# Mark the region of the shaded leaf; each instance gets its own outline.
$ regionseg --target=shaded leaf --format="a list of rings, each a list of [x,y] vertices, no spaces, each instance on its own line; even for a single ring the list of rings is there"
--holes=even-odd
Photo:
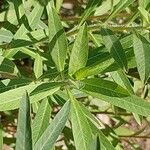
[[[14,7],[16,14],[17,19],[20,24],[22,23],[21,19],[22,17],[25,13],[24,4],[23,6],[23,1],[21,0],[14,0]]]
[[[82,89],[82,91],[83,91],[92,96],[100,99],[101,100],[111,103],[111,104],[122,108],[127,110],[128,111],[139,114],[145,116],[149,116],[150,114],[150,103],[147,102],[142,99],[141,98],[134,95],[132,95],[128,94],[128,92],[117,84],[112,82],[113,81],[108,81],[97,78],[93,79],[91,79],[83,80],[82,82],[84,85]]]
[[[127,60],[125,52],[119,40],[116,36],[112,31],[108,29],[103,28],[102,27],[101,32],[103,39],[105,45],[108,50],[114,59],[118,64],[121,68],[123,68],[127,69]]]
[[[13,76],[18,76],[19,71],[18,70],[14,63],[10,60],[6,58],[5,58],[2,56],[0,56],[0,75],[1,73],[2,77],[7,78],[11,78]]]
[[[86,77],[98,74],[105,72],[105,70],[113,64],[114,60],[112,59],[108,59],[110,60],[105,60],[105,61],[93,64],[90,66],[89,66],[82,68],[75,73],[74,75],[77,80],[79,80]]]

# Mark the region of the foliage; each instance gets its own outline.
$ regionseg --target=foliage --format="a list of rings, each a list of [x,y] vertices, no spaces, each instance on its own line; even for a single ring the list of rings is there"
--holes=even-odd
[[[150,0],[80,0],[76,1],[50,0],[4,0],[0,5],[0,99],[0,108],[2,120],[0,126],[0,149],[2,149],[2,145],[6,144],[18,150],[42,150],[65,149],[65,147],[70,150],[104,150],[118,150],[125,149],[121,137],[133,137],[140,134],[142,131],[134,132],[124,126],[128,122],[130,117],[134,117],[140,126],[144,120],[149,121],[150,111],[149,95],[150,73]],[[13,133],[12,141],[3,133],[7,133],[7,120],[13,124],[14,128],[17,128],[15,137],[15,129]],[[101,114],[106,114],[110,121],[108,124],[103,120],[100,119]],[[69,2],[74,8],[64,8],[63,4]],[[128,140],[124,140],[134,149],[138,148]],[[141,91],[136,92],[141,84]],[[5,115],[7,119],[4,122],[3,118]],[[124,132],[120,135],[117,131]],[[16,118],[18,123],[15,122]]]

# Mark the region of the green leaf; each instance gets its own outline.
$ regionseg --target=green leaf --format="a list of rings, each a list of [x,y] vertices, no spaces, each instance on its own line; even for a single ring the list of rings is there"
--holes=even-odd
[[[37,79],[43,74],[43,64],[41,56],[37,53],[35,58],[34,65],[34,72]]]
[[[10,60],[6,58],[5,58],[2,56],[0,56],[0,73],[2,76],[2,77],[6,78],[10,78],[14,76],[18,76],[19,71],[18,70],[14,63]]]
[[[0,93],[10,90],[16,88],[27,85],[28,85],[33,81],[26,79],[11,79],[13,80],[9,79],[3,79],[5,80],[1,80],[0,85]]]
[[[133,0],[120,0],[118,4],[113,8],[113,11],[109,16],[107,20],[108,21],[115,17],[115,15],[119,13],[119,12],[123,10],[135,1]]]
[[[27,92],[23,95],[23,97],[20,104],[19,114],[18,118],[17,133],[16,150],[32,150],[32,137],[31,126],[30,109],[30,103],[29,98]]]
[[[149,25],[150,19],[150,15],[148,11],[147,11],[142,7],[138,7],[138,11],[139,10],[141,15],[143,18],[143,19],[147,24],[148,25]]]
[[[149,68],[150,60],[150,42],[146,40],[146,38],[141,35],[137,33],[138,34],[134,34],[133,36],[133,40],[134,52],[136,60],[137,66],[137,67],[141,80],[145,83],[148,79],[150,75],[150,66]]]
[[[56,9],[58,13],[60,9],[62,7],[63,1],[64,0],[56,0]]]
[[[93,75],[100,74],[100,73],[104,73],[106,69],[112,65],[114,61],[113,59],[109,59],[102,62],[97,63],[99,62],[97,62],[89,66],[82,68],[75,73],[74,75],[77,80],[79,80],[86,77]]]
[[[96,8],[96,10],[94,14],[96,16],[98,16],[108,13],[108,11],[112,9],[112,4],[111,6],[112,2],[111,0],[105,0],[107,1],[103,1],[102,4],[101,6],[100,4],[100,6]],[[116,4],[117,5],[120,0],[113,0],[113,8]]]
[[[36,142],[40,137],[45,130],[48,126],[51,112],[51,107],[47,98],[43,100],[40,105],[36,115],[32,124],[32,130],[33,144],[37,143]]]
[[[118,84],[123,87],[127,90],[130,92],[128,93],[134,94],[133,88],[132,87],[126,75],[123,70],[120,69],[114,72],[112,72],[110,73],[114,81]]]
[[[111,30],[103,28],[102,27],[101,32],[103,39],[105,45],[108,50],[114,59],[118,64],[121,68],[123,68],[127,69],[127,60],[125,52],[119,40],[115,34],[114,36],[114,34]]]
[[[70,92],[69,93],[69,94],[71,102],[71,118],[73,134],[74,139],[75,143],[76,150],[92,150],[91,143],[93,140],[92,130],[91,129],[87,119],[84,114],[82,108],[76,99],[72,96]]]
[[[44,7],[42,6],[37,2],[36,1],[34,8],[30,14],[28,15],[26,15],[28,20],[29,21],[25,23],[27,24],[22,24],[15,34],[14,37],[15,40],[13,42],[14,42],[15,45],[15,41],[16,39],[22,39],[25,34],[29,32],[27,31],[32,29],[33,31],[37,26],[40,21],[41,16],[43,12]],[[32,39],[32,36],[31,36],[26,39],[24,40]],[[16,43],[17,44],[18,44],[17,40]]]
[[[81,68],[85,67],[86,65],[86,64],[88,57],[88,43],[87,28],[86,24],[84,24],[80,29],[77,36],[74,44],[73,47],[70,58],[69,67],[69,74],[72,75]]]
[[[97,9],[95,8],[101,4],[102,0],[89,0],[86,8],[82,16],[82,18],[80,22],[80,25],[82,25],[85,20]]]
[[[16,48],[25,46],[29,46],[39,42],[45,39],[48,39],[48,29],[36,30],[31,32],[25,31],[23,30],[27,30],[26,29],[25,27],[21,28],[21,26],[16,33],[14,38],[12,42],[11,42],[9,47],[8,48],[8,49],[12,48]],[[19,31],[20,30],[21,30],[23,31]]]
[[[98,149],[107,150],[115,150],[114,146],[111,144],[111,143],[103,133],[100,129],[98,129],[95,125],[90,122],[91,127],[95,135],[97,135],[99,138],[100,144],[100,148]]]
[[[113,79],[116,83],[120,85],[126,89],[127,89],[130,94],[134,94],[134,92],[129,80],[128,79],[126,75],[123,71],[123,70],[120,69],[114,72],[112,72],[110,73]],[[141,117],[142,118],[140,115],[133,113],[135,114],[133,114],[135,119],[140,126],[141,124],[141,119],[142,121]]]
[[[10,43],[13,38],[13,34],[9,31],[8,30],[0,29],[0,44],[4,42],[6,43]]]
[[[146,8],[147,6],[148,8],[149,0],[139,0],[139,2],[138,2],[140,7]]]
[[[122,108],[127,110],[128,111],[139,114],[145,116],[149,116],[150,114],[150,103],[147,102],[142,99],[141,98],[134,95],[129,94],[128,91],[127,91],[117,84],[111,81],[109,81],[103,80],[99,78],[96,78],[92,79],[87,79],[82,81],[83,85],[84,84],[82,89],[81,90],[92,96],[100,99],[107,102],[111,103],[111,104]]]
[[[78,102],[82,110],[82,111],[86,117],[91,123],[92,121],[92,125],[93,124],[97,127],[101,126],[100,125],[100,123],[96,117],[85,107],[82,103]]]
[[[50,83],[40,83],[34,84],[36,83],[32,83],[29,85],[23,86],[18,88],[7,91],[0,94],[0,111],[10,110],[15,109],[19,107],[19,103],[22,96],[22,92],[26,90],[27,90],[27,91],[30,95],[30,101],[31,103],[36,102],[42,99],[43,99],[48,96],[53,94],[55,92],[59,90],[60,86],[60,84]]]
[[[23,1],[21,0],[14,0],[14,7],[16,14],[17,19],[20,24],[22,23],[21,19],[22,17],[25,13],[24,4],[23,6]]]
[[[40,19],[42,15],[44,8],[44,7],[37,2],[36,2],[34,6],[34,8],[28,17],[28,14],[27,17],[29,24],[30,27],[33,31],[35,29],[40,21]]]
[[[88,110],[84,105],[81,104],[83,103],[79,103],[82,109],[82,111],[87,118],[93,133],[95,134],[93,135],[98,135],[100,139],[100,143],[103,144],[106,149],[107,150],[114,150],[114,148],[107,138],[100,129],[99,130],[100,125],[98,121]]]
[[[53,145],[62,131],[65,126],[66,121],[67,121],[70,109],[70,101],[67,101],[62,108],[51,122],[50,124],[42,135],[36,143],[34,147],[34,150],[48,150],[52,149]]]
[[[55,9],[51,7],[49,8],[47,7],[48,18],[49,32],[49,49],[51,52],[52,58],[54,62],[55,63],[57,68],[60,72],[64,70],[65,61],[67,52],[67,41],[65,33],[59,17]]]

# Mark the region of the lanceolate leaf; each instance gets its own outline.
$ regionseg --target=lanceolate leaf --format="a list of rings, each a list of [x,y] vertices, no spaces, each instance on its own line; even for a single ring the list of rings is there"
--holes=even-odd
[[[120,85],[126,89],[127,89],[130,94],[134,94],[134,92],[130,82],[129,81],[126,75],[123,71],[123,70],[120,69],[114,72],[112,72],[110,73],[113,79],[116,83]],[[134,115],[133,113],[134,117],[140,126],[141,124],[141,116],[137,114],[134,113]]]
[[[102,100],[110,103],[113,105],[120,107],[129,111],[132,112],[145,116],[149,116],[150,114],[150,103],[147,102],[142,99],[141,98],[134,95],[129,94],[128,92],[117,84],[112,82],[113,81],[108,81],[97,78],[93,79],[87,79],[82,81],[82,82],[84,85],[82,89],[85,92],[94,97],[98,98]]]
[[[14,89],[4,92],[0,94],[0,111],[10,110],[15,109],[19,107],[19,102],[22,96],[22,91],[23,93],[26,89],[27,91],[30,95],[30,102],[32,103],[40,100],[43,99],[48,96],[53,94],[54,92],[58,91],[61,85],[53,83],[51,83],[53,84],[49,83],[45,84],[47,83],[42,84],[38,83],[38,84],[31,83],[30,85],[24,86]]]
[[[31,15],[27,16],[30,28],[33,30],[35,29],[40,21],[40,19],[44,9],[44,7],[37,2],[36,2],[34,6],[34,8],[30,14]]]
[[[40,106],[34,119],[32,126],[33,140],[33,144],[35,144],[35,143],[39,138],[48,126],[51,112],[51,107],[47,98],[45,99],[44,99],[40,105]]]
[[[143,19],[143,22],[144,20],[147,24],[148,25],[150,21],[150,14],[147,12],[149,11],[147,11],[142,7],[138,7],[138,8]]]
[[[63,71],[64,69],[65,62],[67,51],[67,41],[66,36],[64,32],[64,30],[58,15],[55,9],[51,7],[49,9],[47,8],[48,17],[49,31],[49,49],[51,52],[52,58],[55,63],[58,70],[59,71]]]
[[[2,29],[0,29],[0,44],[4,42],[7,43],[11,42],[12,38],[13,40],[13,35],[10,31]]]
[[[69,74],[72,75],[78,70],[81,68],[85,67],[88,57],[88,42],[87,29],[86,24],[84,24],[79,31],[79,32],[76,38],[71,54],[70,58],[69,67]]]
[[[138,71],[141,79],[144,83],[146,82],[150,75],[150,69],[149,64],[150,66],[150,42],[146,40],[147,39],[142,36],[143,35],[138,34],[134,34],[133,37],[133,42],[134,50],[137,66]]]
[[[129,93],[134,94],[133,88],[132,87],[126,75],[123,70],[119,69],[117,71],[113,72],[111,72],[111,75],[112,77],[115,82],[129,91]]]
[[[35,2],[35,4],[34,8],[30,14],[28,15],[26,15],[28,20],[29,21],[25,23],[27,24],[22,24],[16,33],[14,37],[14,39],[20,39],[29,31],[27,30],[31,28],[33,30],[36,28],[40,20],[41,16],[43,12],[44,7],[42,6],[37,2]],[[30,37],[31,39],[31,36]],[[14,42],[15,44],[15,41]]]
[[[127,69],[127,60],[124,49],[123,48],[119,40],[116,36],[112,31],[108,29],[103,28],[102,27],[101,32],[103,39],[105,45],[108,50],[114,59],[118,64],[121,68],[123,68]]]
[[[75,143],[76,150],[92,150],[91,143],[93,140],[92,130],[91,129],[88,121],[83,112],[82,108],[78,102],[71,94],[72,93],[69,93],[71,101],[71,118],[73,134]]]
[[[115,18],[113,17],[118,13],[123,10],[131,4],[132,4],[134,0],[120,0],[118,4],[113,8],[113,11],[109,16],[107,20],[107,21],[113,19],[111,18]]]
[[[39,78],[43,73],[43,66],[42,57],[37,53],[35,58],[34,65],[34,71],[36,78]]]
[[[63,1],[64,0],[56,0],[56,9],[58,13],[62,5]]]
[[[62,131],[65,126],[66,121],[67,121],[70,109],[70,101],[66,102],[62,108],[51,122],[50,124],[42,135],[36,143],[34,147],[34,150],[48,150],[52,149],[53,145]]]
[[[86,107],[85,107],[80,103],[79,103],[85,116],[86,116],[91,127],[92,131],[94,134],[95,135],[99,136],[100,140],[100,147],[102,143],[103,145],[106,149],[107,150],[115,150],[114,148],[107,138],[99,128],[100,124],[96,118],[90,113]]]
[[[18,76],[19,71],[18,70],[14,63],[10,60],[6,58],[5,58],[2,56],[0,56],[0,75],[1,73],[2,77],[7,78],[11,78],[13,76]]]
[[[96,7],[100,5],[102,1],[103,0],[89,0],[89,1],[86,8],[81,20],[80,24],[81,26],[83,22],[95,11]]]
[[[26,92],[23,96],[23,97],[20,104],[19,115],[18,119],[17,132],[17,133],[16,150],[32,150],[32,137],[31,126],[30,109],[30,103],[29,98],[27,93]]]
[[[74,76],[77,80],[79,80],[86,77],[97,74],[104,73],[108,67],[109,67],[113,64],[114,60],[113,59],[109,59],[102,62],[96,63],[95,63],[90,66],[89,66],[82,68],[75,73]],[[117,67],[115,66],[114,66],[115,68]]]
[[[25,11],[24,7],[23,2],[22,0],[14,0],[14,6],[16,14],[17,19],[20,24],[21,24],[22,20],[21,22],[21,17],[24,15]]]
[[[149,2],[149,0],[141,0],[143,1],[139,1],[139,6],[145,8],[148,6]]]
[[[89,121],[90,125],[92,130],[93,130],[94,135],[97,135],[99,138],[100,144],[100,148],[98,149],[101,149],[104,150],[102,149],[107,150],[115,150],[115,149],[111,143],[103,133],[100,129],[98,129],[91,121],[90,123],[90,119]]]

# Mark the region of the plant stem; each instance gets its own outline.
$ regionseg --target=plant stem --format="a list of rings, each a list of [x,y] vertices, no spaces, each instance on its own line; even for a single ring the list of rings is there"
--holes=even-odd
[[[87,21],[98,20],[102,20],[108,17],[110,15],[108,14],[104,14],[104,15],[90,16],[86,19]],[[78,21],[82,18],[80,17],[73,16],[72,18],[72,16],[70,17],[62,17],[61,20],[64,21]],[[118,17],[127,17],[131,15],[126,13],[125,13],[121,13],[116,16]]]
[[[128,116],[132,116],[132,113],[127,113],[121,112],[117,113],[104,111],[99,111],[93,110],[95,111],[91,111],[91,113],[96,115],[97,114],[102,114],[115,115],[119,115]]]
[[[108,25],[97,24],[89,26],[88,25],[88,30],[92,31],[92,32],[96,31],[100,31],[100,28],[103,27],[103,26],[108,28],[114,31],[125,31],[126,29],[126,31],[141,30],[150,30],[150,27],[148,26],[138,26],[132,27],[134,26],[119,25],[121,26],[117,25]],[[72,30],[68,32],[67,31],[67,36],[69,36],[73,35],[77,33],[79,29],[75,29],[73,30]]]
[[[125,139],[126,141],[126,138],[143,138],[150,139],[150,136],[138,136],[126,135],[119,135],[120,139],[123,140]]]

